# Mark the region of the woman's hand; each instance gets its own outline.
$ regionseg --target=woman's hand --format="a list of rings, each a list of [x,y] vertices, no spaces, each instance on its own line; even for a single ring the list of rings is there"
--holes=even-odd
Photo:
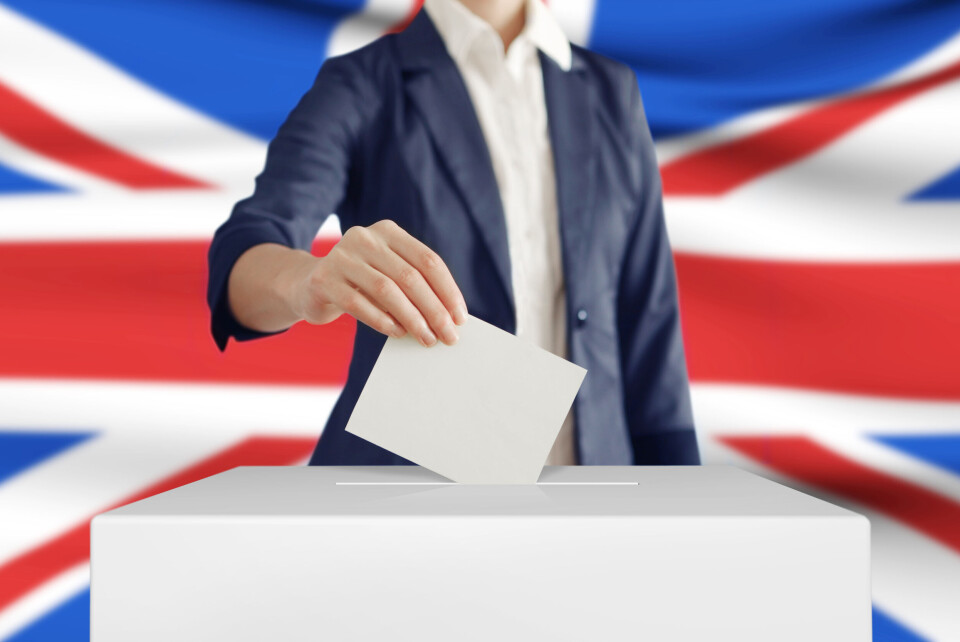
[[[438,336],[445,344],[452,345],[459,339],[454,325],[461,325],[468,319],[465,301],[450,272],[438,254],[409,234],[393,221],[383,220],[366,227],[356,226],[349,228],[326,256],[313,262],[306,274],[298,280],[294,289],[292,307],[300,317],[315,325],[327,323],[346,313],[382,333],[397,337],[410,333],[426,346],[435,345]]]

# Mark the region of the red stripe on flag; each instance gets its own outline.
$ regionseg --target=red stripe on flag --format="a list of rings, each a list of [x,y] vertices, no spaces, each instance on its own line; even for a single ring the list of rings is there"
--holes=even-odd
[[[410,8],[402,20],[390,27],[384,34],[392,34],[402,32],[407,28],[421,8],[424,0],[414,0],[412,3]]]
[[[945,496],[868,467],[840,455],[805,437],[799,436],[727,436],[717,437],[721,442],[766,466],[804,483],[852,500],[904,523],[960,553],[960,505]]]
[[[938,399],[960,399],[960,263],[898,264],[834,264],[762,261],[675,254],[680,290],[681,312],[691,379],[698,381],[758,383],[869,394]]]
[[[294,465],[310,455],[316,442],[315,438],[287,437],[272,437],[251,437],[153,485],[101,511],[110,510],[222,472],[238,466],[259,466]],[[52,578],[89,558],[91,516],[58,537],[7,562],[0,566],[0,611],[24,595]]]
[[[209,317],[204,298],[207,241],[119,241],[115,242],[57,242],[0,244],[0,297],[0,376],[323,385],[341,385],[346,378],[355,324],[348,316],[326,326],[298,324],[285,333],[256,341],[232,343],[225,353],[218,352],[209,334]],[[937,399],[960,399],[960,343],[957,339],[956,319],[960,319],[960,263],[900,264],[833,264],[744,260],[677,253],[676,258],[688,362],[694,381],[757,383],[859,393]],[[323,256],[333,244],[330,240],[315,244],[314,253]]]
[[[938,72],[904,83],[840,99],[812,109],[773,127],[739,139],[707,148],[665,164],[661,169],[664,193],[671,196],[717,196],[728,192],[760,176],[797,161],[822,148],[866,121],[899,103],[938,85],[960,77],[960,62]]]
[[[82,171],[131,188],[205,188],[210,186],[200,181],[144,161],[95,139],[60,119],[4,85],[0,83],[0,132],[21,145],[49,158]]]
[[[113,241],[109,242],[49,242],[0,244],[0,376],[217,382],[341,385],[346,378],[355,324],[348,316],[324,326],[298,324],[283,334],[240,344],[232,343],[224,353],[218,352],[209,332],[209,314],[205,302],[207,241]],[[327,240],[314,244],[313,253],[324,256],[334,242]]]

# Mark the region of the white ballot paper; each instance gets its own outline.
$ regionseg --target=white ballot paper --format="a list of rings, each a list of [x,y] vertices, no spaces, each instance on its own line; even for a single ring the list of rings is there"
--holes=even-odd
[[[427,349],[409,334],[402,338],[388,338],[351,415],[345,430],[459,483],[514,484],[535,483],[587,370],[470,315],[466,323],[458,327],[459,341],[452,347],[439,343]]]

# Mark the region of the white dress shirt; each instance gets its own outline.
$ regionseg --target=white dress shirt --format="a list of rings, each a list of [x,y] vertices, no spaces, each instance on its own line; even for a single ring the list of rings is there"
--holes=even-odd
[[[493,27],[456,0],[425,0],[424,6],[459,69],[472,100],[490,154],[504,212],[507,231],[515,307],[517,336],[562,357],[566,357],[565,291],[562,268],[555,177],[538,49],[568,71],[571,61],[570,44],[559,25],[540,0],[525,0],[525,27],[504,53],[503,41]],[[546,462],[552,465],[576,464],[572,410],[567,416]]]

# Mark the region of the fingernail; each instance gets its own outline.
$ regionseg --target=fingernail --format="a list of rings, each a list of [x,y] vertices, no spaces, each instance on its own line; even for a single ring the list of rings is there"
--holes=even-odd
[[[445,344],[452,345],[458,341],[458,335],[452,323],[447,323],[440,330],[441,335]]]
[[[401,326],[395,323],[391,325],[390,334],[397,338],[402,338],[406,334],[406,330]]]
[[[427,347],[433,346],[437,341],[437,339],[433,332],[431,332],[428,328],[424,327],[420,333],[420,340],[423,345]]]
[[[463,304],[459,304],[455,309],[453,314],[454,320],[457,325],[463,325],[467,320],[468,316],[466,308]]]

